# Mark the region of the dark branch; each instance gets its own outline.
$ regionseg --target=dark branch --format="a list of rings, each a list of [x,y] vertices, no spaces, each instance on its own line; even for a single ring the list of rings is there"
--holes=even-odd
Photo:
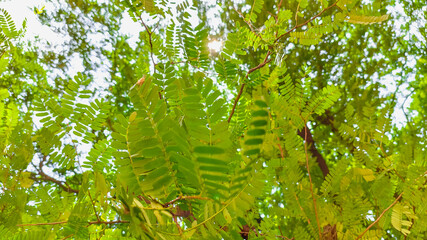
[[[315,143],[312,134],[310,130],[306,125],[303,129],[298,131],[298,135],[302,138],[304,139],[306,135],[305,130],[307,130],[307,136],[306,140],[309,147],[309,150],[314,157],[315,157],[318,164],[322,172],[324,177],[326,177],[329,173],[329,169],[324,158],[323,157],[317,149],[315,145]]]
[[[69,187],[68,187],[63,183],[65,182],[60,181],[49,176],[44,173],[39,175],[41,175],[40,179],[35,176],[30,176],[31,179],[38,182],[44,181],[51,182],[56,184],[60,187],[65,191],[71,193],[79,193],[79,190],[73,189]]]
[[[67,183],[56,179],[46,174],[43,170],[43,165],[46,159],[46,156],[44,156],[42,160],[41,160],[39,164],[39,168],[37,170],[40,177],[36,177],[35,175],[37,174],[33,173],[33,175],[29,177],[31,179],[38,182],[44,181],[51,182],[56,184],[60,187],[65,191],[71,193],[79,193],[79,190],[73,189],[70,187],[69,187]]]

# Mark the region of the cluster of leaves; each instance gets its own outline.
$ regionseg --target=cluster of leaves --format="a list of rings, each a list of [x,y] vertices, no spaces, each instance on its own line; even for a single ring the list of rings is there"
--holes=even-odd
[[[309,5],[307,0],[273,4],[269,1],[249,1],[250,8],[240,8],[232,10],[240,18],[228,34],[223,50],[217,55],[211,55],[207,47],[209,30],[205,23],[195,25],[189,20],[194,9],[186,0],[177,6],[178,14],[174,16],[167,1],[118,1],[112,5],[69,1],[70,7],[84,15],[93,8],[98,22],[111,27],[112,51],[102,51],[111,62],[111,82],[118,81],[110,89],[112,96],[99,99],[91,86],[93,73],[84,72],[58,82],[61,89],[56,95],[44,91],[21,103],[10,96],[21,94],[15,85],[0,90],[0,162],[1,166],[0,233],[4,239],[245,239],[337,239],[426,238],[427,212],[425,125],[421,134],[403,129],[392,132],[391,116],[396,99],[368,98],[373,95],[378,96],[378,84],[368,85],[365,89],[354,83],[369,81],[364,78],[350,78],[346,74],[353,69],[351,62],[320,65],[332,71],[340,71],[346,82],[335,79],[324,79],[313,56],[306,62],[292,61],[301,52],[310,51],[302,45],[319,45],[319,51],[338,51],[322,45],[322,39],[347,43],[342,35],[330,37],[334,31],[347,31],[352,35],[360,34],[358,28],[352,29],[348,23],[367,25],[384,21],[388,18],[385,14],[374,16],[378,5],[362,6],[357,1],[343,0],[332,3],[321,1]],[[110,24],[101,16],[103,11],[116,13],[125,10],[141,26],[140,41],[133,50],[123,36],[116,36],[118,23]],[[9,16],[1,25],[5,35],[12,24]],[[12,76],[17,69],[9,68],[0,74],[5,78]],[[81,53],[85,65],[90,65],[90,53]],[[262,13],[269,7],[277,13],[266,18]],[[148,17],[156,23],[163,28],[155,28],[146,21]],[[79,47],[83,48],[87,40],[78,38]],[[235,101],[227,101],[231,92]],[[48,15],[42,13],[41,18],[47,21]],[[363,69],[372,76],[371,69]],[[123,97],[126,87],[130,91]]]
[[[8,48],[12,46],[13,45],[12,41],[17,38],[22,34],[22,31],[18,31],[11,17],[8,12],[4,9],[0,8],[0,24],[1,28],[0,37],[0,56],[2,56],[7,52]],[[25,29],[25,21],[24,24],[23,28]]]

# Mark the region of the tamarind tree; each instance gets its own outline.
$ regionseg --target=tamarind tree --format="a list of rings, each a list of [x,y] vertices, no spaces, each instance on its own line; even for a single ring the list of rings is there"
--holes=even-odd
[[[26,43],[22,38],[26,27],[18,30],[7,11],[0,8],[0,235],[2,239],[350,239],[427,239],[427,227],[426,71],[426,29],[420,26],[414,35],[414,23],[425,23],[425,18],[413,16],[427,10],[420,1],[293,0],[287,1],[254,0],[242,1],[179,1],[173,4],[166,1],[52,1],[53,10],[37,11],[39,21],[68,40],[56,47],[39,37]],[[125,13],[141,28],[131,37],[121,30],[126,21]],[[397,8],[403,5],[411,18],[396,31]],[[218,53],[207,46],[214,39],[225,43]],[[399,124],[391,120],[399,108],[406,119]],[[82,71],[74,72],[76,58],[81,61]],[[215,20],[211,19],[213,8],[219,10]]]

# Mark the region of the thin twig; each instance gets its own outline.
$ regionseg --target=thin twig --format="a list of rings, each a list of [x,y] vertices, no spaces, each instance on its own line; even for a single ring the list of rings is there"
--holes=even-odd
[[[355,240],[359,239],[371,228],[384,216],[384,214],[398,202],[402,196],[404,192],[402,192],[389,207],[386,208],[375,221],[366,228]]]
[[[299,201],[299,199],[297,195],[296,194],[295,192],[294,195],[294,196],[300,209],[302,212],[308,223],[309,224],[311,225],[311,221],[310,220],[305,213],[305,212]]]
[[[283,233],[279,224],[278,228],[281,234],[282,237],[283,235]]]
[[[41,177],[39,178],[38,178],[35,176],[30,176],[30,180],[31,179],[35,181],[46,181],[51,182],[56,184],[60,187],[65,191],[71,193],[79,193],[79,190],[73,189],[64,185],[66,182],[61,181],[49,176],[42,170],[44,161],[46,158],[46,156],[43,157],[44,160],[41,160],[39,164],[39,169],[36,169]]]
[[[381,145],[378,145],[382,152],[386,160],[388,160],[388,161],[391,165],[392,163],[389,159],[389,157]],[[398,172],[394,167],[393,169],[396,174],[402,181],[403,182],[405,182],[405,180]]]
[[[164,204],[163,203],[163,207],[167,208],[170,204],[171,205],[180,200],[189,199],[207,200],[210,200],[210,198],[198,196],[180,196],[176,198],[177,199],[171,200],[171,201]]]
[[[279,0],[281,1],[278,3],[277,9],[278,7],[277,11],[277,15],[279,15],[280,10],[283,0]]]
[[[61,239],[63,240],[67,239],[75,235],[73,234],[71,234]]]
[[[56,225],[65,224],[69,222],[67,221],[60,221],[62,222],[58,222],[42,223],[25,224],[21,224],[15,225],[19,227],[30,226],[35,226],[52,225]],[[89,225],[98,224],[115,224],[130,223],[130,221],[122,220],[117,220],[115,221],[92,221],[88,222]]]
[[[41,223],[25,224],[21,224],[15,225],[19,227],[26,226],[35,226],[50,225],[54,225],[65,224],[69,221],[62,221],[60,222],[55,222],[45,223]]]
[[[240,12],[233,6],[233,8],[239,15],[243,20],[249,27],[254,34],[263,41],[263,39],[261,35],[256,32],[251,22],[246,20],[245,19],[242,13]]]
[[[413,217],[411,220],[411,224],[408,228],[408,230],[409,232],[414,225],[414,223],[415,219]],[[415,209],[416,209],[414,205],[413,208],[412,207],[414,214],[416,212]],[[406,240],[408,235],[405,235],[404,238],[404,240]]]
[[[279,143],[277,144],[280,151],[281,156],[280,165],[281,167],[282,165],[282,161],[284,161],[284,152],[280,144],[280,139],[278,136],[277,139]]]
[[[115,224],[130,223],[130,221],[124,220],[116,220],[114,221],[92,221],[88,222],[89,225],[98,224]]]
[[[414,93],[415,93],[415,89],[413,90],[406,96],[404,101],[403,102],[401,106],[401,109],[404,114],[408,124],[411,129],[412,130],[413,130],[412,125],[410,122],[410,120],[408,114],[406,113],[405,106],[404,106],[408,98]]]
[[[182,228],[181,227],[178,222],[178,218],[175,216],[173,216],[173,219],[178,229],[180,236],[182,236],[183,232]]]
[[[150,52],[150,56],[153,64],[154,70],[155,72],[156,70],[156,65],[157,65],[154,60],[153,53],[152,35],[152,31],[149,30],[149,29],[142,19],[141,15],[139,15],[139,19],[140,19],[142,25],[143,25],[147,32],[149,36]]]
[[[297,6],[296,12],[295,15],[295,24],[298,25],[298,13],[300,5],[300,1]]]
[[[322,238],[322,234],[319,221],[317,209],[316,199],[314,195],[313,188],[312,178],[311,177],[309,165],[309,161],[307,145],[307,132],[308,134],[307,124],[305,124],[305,141],[304,145],[306,158],[306,166],[309,178],[310,184],[310,190],[313,200],[314,209],[315,213],[316,220],[318,228],[319,238],[321,240]]]
[[[335,3],[324,9],[320,12],[305,22],[301,24],[297,25],[296,25],[292,28],[283,34],[278,37],[274,42],[275,43],[283,37],[287,35],[291,32],[298,28],[299,28],[306,25],[315,19],[320,16],[326,11],[336,6],[337,4],[340,0],[339,0],[335,2]]]
[[[266,56],[263,62],[257,66],[253,68],[250,69],[245,76],[244,80],[246,80],[248,78],[249,74],[263,67],[269,62],[272,60],[268,58],[272,52],[268,51]],[[245,86],[245,83],[242,83],[241,87],[238,94],[235,99],[234,104],[229,117],[227,121],[230,122],[233,115],[235,111],[235,109],[242,94]]]
[[[91,196],[90,191],[88,191],[88,194],[90,198],[92,204],[95,214],[96,217],[99,222],[100,220],[100,219],[95,207],[95,204]]]

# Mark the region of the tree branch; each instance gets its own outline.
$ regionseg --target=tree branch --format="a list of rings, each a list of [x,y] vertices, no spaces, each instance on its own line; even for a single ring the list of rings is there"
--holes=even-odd
[[[376,220],[365,229],[364,232],[361,233],[355,240],[359,239],[371,228],[384,216],[384,214],[398,202],[402,196],[404,192],[402,192],[395,200],[392,204],[385,209]]]
[[[253,68],[250,69],[245,76],[244,80],[248,78],[249,74],[263,67],[269,62],[272,60],[268,58],[272,52],[268,51],[266,56],[263,62],[257,66]],[[245,86],[245,83],[242,83],[241,87],[238,94],[235,99],[234,104],[229,117],[227,121],[230,122],[233,115],[235,111],[235,109],[242,94]]]
[[[298,196],[294,193],[293,194],[294,196],[300,209],[302,213],[306,219],[307,222],[309,222],[307,223],[311,225],[311,221],[310,220],[307,216],[304,210],[299,201],[299,200]]]
[[[276,38],[277,39],[273,42],[275,43],[283,37],[289,34],[296,29],[306,25],[315,19],[323,14],[323,13],[332,8],[335,7],[340,0],[337,1],[331,5],[324,9],[320,12],[305,22],[298,25],[297,23],[293,28],[292,28],[283,34]]]
[[[42,177],[38,178],[34,175],[30,176],[30,179],[40,182],[41,181],[46,181],[51,182],[56,184],[60,187],[65,191],[71,193],[79,193],[79,190],[73,189],[71,187],[67,186],[66,187],[67,183],[56,179],[46,174],[42,169],[44,160],[41,160],[39,164],[39,169],[37,169],[38,173],[38,174]],[[43,159],[46,159],[45,155]]]
[[[75,235],[73,234],[71,234],[61,239],[63,240],[67,239]]]
[[[55,222],[45,223],[41,223],[25,224],[17,224],[16,226],[20,227],[25,226],[35,226],[50,225],[54,225],[65,224],[68,222],[66,221],[62,221],[60,222]]]
[[[324,158],[323,157],[320,153],[315,146],[315,143],[311,132],[309,128],[308,128],[306,124],[305,127],[301,130],[298,131],[298,135],[302,138],[306,140],[304,141],[309,145],[309,149],[312,155],[315,157],[318,164],[322,172],[324,177],[326,177],[329,173],[329,169]]]
[[[45,174],[43,175],[41,174],[42,177],[40,178],[38,178],[34,176],[30,176],[30,179],[40,182],[41,181],[46,181],[51,182],[56,184],[60,187],[65,191],[71,193],[79,193],[79,190],[73,189],[64,185],[64,182],[60,181],[49,176]]]

